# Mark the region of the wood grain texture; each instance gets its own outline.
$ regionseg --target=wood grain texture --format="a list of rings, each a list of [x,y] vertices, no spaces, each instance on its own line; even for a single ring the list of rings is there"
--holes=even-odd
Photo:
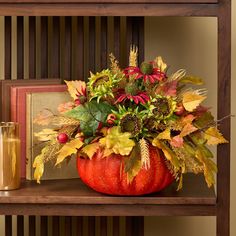
[[[219,119],[227,115],[231,114],[231,0],[222,0],[218,18],[218,106],[217,115]],[[219,168],[217,179],[217,236],[230,236],[230,143],[218,147],[217,152],[217,164]],[[230,119],[220,125],[220,129],[226,139],[230,141]]]
[[[212,189],[208,189],[202,176],[189,175],[184,178],[184,186],[183,190],[177,192],[175,184],[170,186],[162,192],[144,196],[133,197],[111,196],[101,194],[92,190],[82,183],[80,179],[62,180],[61,181],[55,180],[43,180],[40,185],[33,181],[22,181],[21,188],[17,190],[9,192],[7,196],[2,192],[0,192],[0,203],[5,204],[9,203],[14,204],[66,204],[89,204],[93,205],[100,204],[112,204],[117,205],[121,204],[132,205],[142,204],[146,205],[157,204],[159,205],[164,204],[170,205],[175,204],[192,204],[199,205],[197,204],[214,205],[216,201],[213,187]]]
[[[119,3],[134,3],[132,4],[139,3],[216,3],[219,1],[217,0],[66,0],[67,3],[112,3],[110,4]],[[3,3],[46,3],[55,3],[53,4],[59,3],[63,3],[66,1],[64,0],[0,0],[0,4]]]
[[[89,216],[88,219],[88,236],[95,236],[95,232],[96,234],[95,229],[95,217],[93,216]]]
[[[13,15],[22,16],[66,16],[70,15],[71,16],[217,16],[218,10],[218,4],[164,4],[129,4],[128,7],[126,3],[120,4],[95,4],[97,3],[91,4],[88,3],[84,4],[37,4],[1,4],[0,13],[2,15],[9,16]]]
[[[216,205],[193,205],[189,204],[183,205],[178,204],[176,205],[162,205],[152,204],[154,205],[138,204],[139,205],[133,204],[128,205],[126,204],[105,204],[107,205],[99,204],[59,204],[11,204],[0,204],[0,213],[4,215],[8,214],[13,215],[19,214],[30,215],[42,215],[49,216],[53,215],[64,216],[122,216],[216,216]]]

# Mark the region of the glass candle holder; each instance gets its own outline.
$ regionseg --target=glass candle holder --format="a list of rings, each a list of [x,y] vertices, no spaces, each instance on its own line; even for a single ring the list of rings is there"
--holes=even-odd
[[[10,122],[0,122],[0,190],[11,190],[16,189],[20,187],[20,148],[19,129],[19,125],[18,123]]]

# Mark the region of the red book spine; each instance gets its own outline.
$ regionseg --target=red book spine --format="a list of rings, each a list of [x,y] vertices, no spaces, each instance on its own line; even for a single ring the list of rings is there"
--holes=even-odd
[[[11,97],[10,95],[11,103],[11,121],[16,122],[17,122],[17,87],[11,87]]]

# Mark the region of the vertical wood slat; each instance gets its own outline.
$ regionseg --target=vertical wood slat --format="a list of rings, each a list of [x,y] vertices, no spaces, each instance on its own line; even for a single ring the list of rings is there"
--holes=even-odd
[[[89,57],[88,61],[89,65],[88,66],[88,71],[90,71],[95,72],[95,42],[96,38],[95,29],[95,17],[89,17]]]
[[[138,47],[139,51],[138,63],[140,64],[144,59],[144,17],[127,17],[127,25],[126,30],[127,44],[126,48],[127,54],[127,63],[129,59],[129,51],[130,45],[135,45]]]
[[[66,236],[71,236],[72,234],[72,217],[68,216],[66,216],[65,219],[65,232]]]
[[[42,18],[41,16],[41,64],[41,78],[47,78],[48,76],[48,17],[43,16]]]
[[[231,0],[222,0],[220,10],[218,14],[218,91],[217,102],[218,106],[217,113],[217,118],[220,119],[230,114],[231,114]],[[217,164],[220,168],[217,174],[217,236],[230,236],[230,143],[227,144],[217,147]],[[231,125],[229,120],[228,122],[224,122],[220,124],[220,129],[226,139],[230,140]]]
[[[71,80],[71,63],[72,51],[71,47],[72,41],[72,21],[71,17],[67,16],[69,17],[65,17],[65,56],[64,73],[64,79],[69,80]]]
[[[142,216],[138,217],[126,217],[126,236],[130,236],[132,235],[139,236],[143,236],[144,234],[144,217],[140,217]]]
[[[18,216],[17,217],[17,236],[24,236],[24,216],[20,215]]]
[[[84,80],[84,65],[83,67],[84,61],[84,46],[83,48],[84,42],[84,24],[83,17],[78,17],[77,24],[77,40],[76,57],[75,68],[77,69],[76,74],[79,80]]]
[[[120,228],[119,217],[113,217],[113,235],[111,236],[119,236],[120,234]]]
[[[29,17],[29,78],[35,78],[36,76],[36,18],[34,17]]]
[[[107,33],[108,29],[108,18],[103,16],[101,18],[101,47],[100,47],[101,52],[100,56],[101,54],[101,67],[102,69],[107,68],[107,61],[108,45],[108,40],[107,36],[108,37]]]
[[[34,216],[29,216],[29,236],[34,236],[36,232],[36,217]]]
[[[6,217],[5,215],[5,236],[12,236],[12,216],[7,215]]]
[[[40,219],[41,223],[40,221],[40,230],[41,236],[47,236],[48,234],[48,217],[46,216],[41,216]]]
[[[80,235],[82,236],[83,234],[83,217],[79,216],[75,218],[77,219],[76,220],[75,235],[81,236]]]
[[[107,236],[107,227],[108,221],[107,217],[100,217],[100,235],[105,236]]]
[[[53,26],[52,39],[51,51],[52,55],[51,57],[52,61],[49,64],[53,67],[51,68],[52,74],[50,77],[55,78],[59,78],[60,76],[60,17],[53,17]]]
[[[17,17],[17,79],[23,79],[24,77],[24,18],[22,16],[18,16],[20,17]]]
[[[11,79],[11,29],[12,25],[11,18],[10,16],[6,16],[5,19],[5,40],[4,38],[5,44],[5,79]]]
[[[95,217],[91,216],[89,217],[88,218],[88,236],[95,236]]]
[[[118,16],[114,17],[114,50],[113,52],[118,61],[120,61],[120,49],[121,45],[120,38],[121,37],[120,30],[121,30],[120,27],[120,17],[116,17]]]
[[[53,235],[59,235],[59,224],[60,220],[59,222],[59,216],[53,216],[52,219],[52,231]]]

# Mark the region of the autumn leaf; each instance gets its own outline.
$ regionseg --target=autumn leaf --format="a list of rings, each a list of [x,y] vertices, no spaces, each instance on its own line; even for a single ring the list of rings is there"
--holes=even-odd
[[[33,168],[35,168],[34,175],[34,179],[38,182],[36,183],[40,183],[40,180],[44,172],[44,164],[45,160],[44,156],[47,151],[48,148],[46,147],[44,147],[41,152],[34,160],[33,164]]]
[[[113,152],[114,154],[113,150],[105,147],[103,151],[103,155],[101,156],[106,157],[107,157],[111,155]]]
[[[167,160],[169,160],[174,167],[175,169],[179,169],[180,168],[180,164],[178,159],[175,153],[163,142],[157,139],[155,139],[152,141],[152,145],[156,147],[157,147],[162,150]]]
[[[212,127],[208,128],[205,132],[205,137],[207,141],[207,144],[210,145],[216,145],[224,143],[228,143],[228,142],[219,131],[216,127]]]
[[[203,114],[198,118],[194,121],[194,125],[199,128],[200,128],[200,129],[208,126],[208,125],[213,123],[214,122],[214,118],[210,112],[206,112]]]
[[[78,149],[80,149],[84,143],[79,139],[73,139],[73,140],[67,143],[60,149],[58,153],[59,153],[57,158],[56,165],[57,165],[62,162],[65,158],[72,155],[73,154],[77,153]]]
[[[203,85],[203,81],[200,77],[190,76],[186,76],[182,78],[179,80],[179,82],[184,83],[198,85]]]
[[[196,131],[197,130],[199,129],[197,128],[190,123],[187,123],[183,128],[180,134],[180,137],[184,137]]]
[[[184,142],[183,138],[179,135],[176,136],[172,138],[170,143],[171,145],[172,146],[178,148],[183,146],[183,142]]]
[[[124,171],[127,173],[127,177],[128,183],[131,183],[133,179],[139,172],[142,166],[141,164],[140,153],[140,149],[139,145],[135,145],[129,157],[125,158],[124,164],[125,163]]]
[[[59,132],[57,132],[52,129],[43,129],[43,130],[37,133],[34,133],[34,136],[37,137],[38,140],[44,142],[44,141],[48,141],[54,139],[56,134]]]
[[[108,133],[106,137],[100,139],[100,144],[105,147],[112,150],[114,153],[122,155],[129,155],[135,145],[135,143],[134,141],[130,139],[131,135],[132,134],[128,132],[122,133],[119,126],[114,126],[108,130]]]
[[[163,95],[168,96],[176,96],[177,90],[177,83],[179,83],[175,80],[169,82],[165,82],[164,84],[157,87],[156,92],[158,94],[163,93]]]
[[[215,163],[210,159],[205,156],[203,151],[202,151],[200,147],[196,152],[196,157],[202,164],[203,162],[204,169],[204,173],[205,179],[209,188],[214,184],[215,184],[215,178],[214,174],[217,173],[217,167]]]
[[[158,139],[171,140],[171,138],[170,133],[171,135],[170,130],[168,127],[167,129],[157,135],[159,136],[155,137]]]
[[[183,105],[186,110],[190,112],[194,111],[200,104],[202,101],[206,99],[206,96],[204,96],[200,94],[196,91],[188,91],[183,94]]]
[[[100,145],[98,142],[94,142],[96,143],[92,143],[87,145],[81,149],[82,152],[86,154],[89,158],[90,159],[92,159],[93,156],[97,151]]]
[[[36,116],[33,121],[34,124],[43,125],[48,125],[50,123],[54,116],[52,112],[47,109],[43,109],[45,110],[40,111]]]
[[[66,81],[65,79],[65,83],[66,83],[68,88],[68,92],[69,92],[71,96],[74,100],[77,99],[77,95],[78,93],[83,94],[86,89],[86,83],[83,81],[78,80],[74,81]]]

